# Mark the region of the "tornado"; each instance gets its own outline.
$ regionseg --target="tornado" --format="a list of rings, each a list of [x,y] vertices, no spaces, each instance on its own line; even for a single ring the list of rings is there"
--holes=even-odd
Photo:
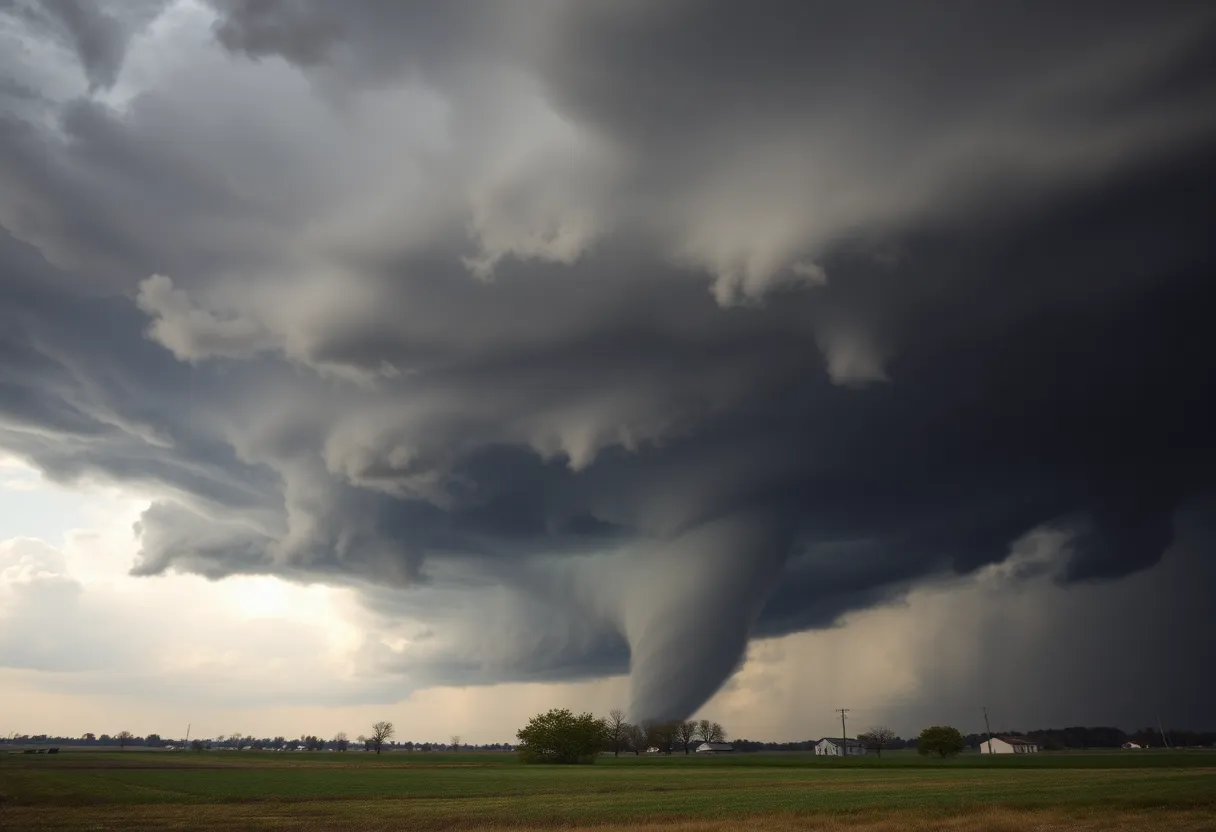
[[[645,552],[645,565],[634,573],[634,583],[625,603],[624,630],[630,646],[631,718],[636,721],[686,719],[720,688],[742,661],[752,627],[777,582],[792,545],[791,524],[774,511],[748,511],[707,522]]]

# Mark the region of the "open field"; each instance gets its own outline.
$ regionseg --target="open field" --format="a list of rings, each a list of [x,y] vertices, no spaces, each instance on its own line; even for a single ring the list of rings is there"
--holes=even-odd
[[[1151,829],[1216,830],[1216,752],[1071,753],[988,758],[976,755],[940,762],[903,754],[845,762],[798,754],[612,759],[587,767],[520,766],[511,755],[488,753],[457,755],[393,752],[380,757],[363,753],[280,754],[248,752],[177,753],[130,751],[0,756],[0,829],[271,829],[275,830],[573,828],[593,825],[601,830],[659,828],[689,832],[736,828],[744,818],[749,828],[858,830],[913,829]]]

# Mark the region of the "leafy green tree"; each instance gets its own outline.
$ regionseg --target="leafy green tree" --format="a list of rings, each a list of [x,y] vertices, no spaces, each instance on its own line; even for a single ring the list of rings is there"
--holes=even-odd
[[[959,730],[950,726],[933,726],[924,729],[919,736],[917,743],[918,752],[922,755],[938,754],[942,758],[957,754],[964,750],[965,746],[964,738]]]
[[[516,733],[520,742],[518,749],[521,759],[528,763],[593,763],[609,740],[609,732],[605,721],[587,713],[575,716],[569,709],[554,709],[531,718],[528,724]]]

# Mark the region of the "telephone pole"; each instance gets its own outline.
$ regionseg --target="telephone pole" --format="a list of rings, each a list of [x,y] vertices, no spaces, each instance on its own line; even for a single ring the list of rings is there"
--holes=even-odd
[[[991,741],[992,735],[989,722],[988,712],[986,706],[984,706],[983,711],[987,735],[988,754],[993,754]]]
[[[841,714],[842,731],[841,756],[847,756],[847,739],[845,723],[846,721],[846,713],[851,710],[847,708],[834,709]]]

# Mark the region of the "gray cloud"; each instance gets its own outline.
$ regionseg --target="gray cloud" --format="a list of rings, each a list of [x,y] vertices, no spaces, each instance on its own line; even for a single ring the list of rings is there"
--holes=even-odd
[[[31,35],[44,35],[61,42],[73,50],[88,80],[89,89],[93,91],[113,86],[118,78],[131,38],[156,18],[167,4],[167,0],[126,0],[122,3],[78,0],[4,0],[0,5],[0,13],[23,25]]]
[[[865,7],[533,2],[503,16],[451,5],[226,2],[180,19],[163,79],[121,104],[67,99],[49,123],[14,107],[0,119],[0,290],[0,444],[61,479],[91,473],[139,483],[164,495],[143,516],[137,573],[268,574],[362,586],[371,605],[436,633],[386,661],[422,685],[630,673],[637,717],[693,712],[737,666],[750,638],[830,625],[842,613],[898,597],[920,583],[1002,562],[1027,531],[1060,525],[1074,532],[1061,584],[1106,580],[1153,568],[1173,539],[1174,511],[1212,488],[1212,355],[1207,144],[1216,130],[1211,13],[1203,3],[1066,13],[1051,5],[870,11]]]

